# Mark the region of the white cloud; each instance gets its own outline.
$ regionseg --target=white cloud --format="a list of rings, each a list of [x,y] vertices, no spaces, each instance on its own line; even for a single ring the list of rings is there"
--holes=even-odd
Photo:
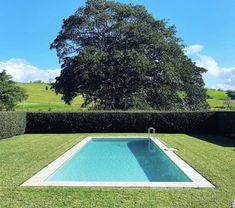
[[[235,67],[231,67],[229,68],[222,68],[222,74],[226,76],[230,75],[232,73],[233,75],[233,72],[235,76]]]
[[[185,49],[185,54],[191,56],[189,55],[193,55],[194,58],[193,58],[197,66],[207,69],[207,71],[204,76],[207,78],[205,80],[209,82],[211,84],[206,83],[207,87],[215,88],[218,89],[218,88],[226,90],[235,90],[235,67],[220,67],[218,62],[212,57],[207,55],[202,54],[204,47],[203,45],[196,44],[190,46]]]
[[[229,90],[235,90],[235,86],[233,85],[228,84],[224,83],[219,83],[221,84],[218,84],[210,88],[216,89]]]
[[[189,46],[185,48],[185,54],[187,55],[191,55],[200,53],[204,48],[204,46],[199,44],[196,44]]]
[[[218,64],[212,57],[204,55],[198,55],[199,59],[195,60],[195,62],[198,67],[202,67],[208,70],[207,73],[208,75],[215,76],[219,76],[221,72]]]
[[[222,89],[229,90],[235,90],[235,67],[231,67],[229,68],[222,68],[221,71],[221,75],[224,79],[224,82],[217,87]]]
[[[48,79],[53,79],[57,76],[59,76],[61,69],[41,69],[33,65],[32,65],[25,60],[24,59],[20,59],[12,58],[12,59],[5,61],[0,61],[0,71],[6,70],[8,74],[12,75],[14,81],[23,82],[28,82],[33,81],[40,80],[44,82],[48,82],[50,80]]]

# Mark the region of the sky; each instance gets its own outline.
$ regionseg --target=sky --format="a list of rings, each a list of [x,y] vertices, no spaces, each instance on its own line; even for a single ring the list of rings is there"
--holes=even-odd
[[[195,62],[197,66],[203,67],[208,70],[203,76],[206,86],[210,88],[231,89],[235,90],[235,0],[120,0],[117,2],[138,4],[145,5],[148,11],[157,19],[163,19],[167,20],[169,25],[175,25],[177,29],[177,36],[183,39],[185,46],[185,53]],[[85,0],[0,0],[0,71],[6,69],[8,73],[12,75],[15,81],[26,82],[40,80],[47,82],[51,78],[60,75],[60,65],[58,59],[54,50],[50,50],[49,47],[59,32],[62,24],[62,20],[73,14],[77,8],[85,4]]]

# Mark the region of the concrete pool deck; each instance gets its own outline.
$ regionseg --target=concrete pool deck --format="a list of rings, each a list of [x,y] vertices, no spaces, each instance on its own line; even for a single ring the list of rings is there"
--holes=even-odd
[[[115,136],[116,137],[88,137],[84,139],[55,160],[32,177],[20,186],[61,186],[100,187],[141,187],[176,188],[215,188],[212,184],[201,175],[178,156],[174,152],[169,150],[165,145],[156,138],[152,137],[148,138],[148,137],[123,136],[119,137]],[[150,139],[172,160],[193,182],[104,182],[74,181],[46,181],[47,178],[52,174],[67,161],[76,153],[84,147],[92,138],[113,139],[146,139],[146,140]]]

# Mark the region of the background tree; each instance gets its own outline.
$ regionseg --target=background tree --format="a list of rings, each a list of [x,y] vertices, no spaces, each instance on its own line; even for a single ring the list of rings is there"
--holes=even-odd
[[[229,97],[233,100],[235,100],[235,91],[229,90],[227,91],[226,92],[226,93],[228,96]]]
[[[110,1],[100,0],[87,0],[85,7],[78,8],[74,15],[63,21],[62,29],[57,37],[51,45],[51,49],[55,49],[62,65],[61,75],[56,80],[53,86],[56,92],[63,94],[62,98],[66,103],[70,103],[77,95],[82,94],[84,98],[84,107],[92,102],[96,108],[105,109],[131,109],[129,108],[166,110],[179,109],[187,109],[194,110],[207,108],[206,97],[206,92],[201,74],[206,70],[198,67],[184,54],[184,47],[180,39],[176,37],[176,27],[167,25],[166,21],[155,20],[146,10],[143,6],[128,4],[123,4]]]
[[[231,97],[227,97],[224,101],[224,104],[226,108],[231,109],[232,105],[232,101]]]
[[[5,70],[4,69],[1,73],[0,71],[0,110],[13,110],[13,109],[16,105],[19,102],[21,102],[28,97],[27,96],[25,93],[25,90],[15,85],[15,82],[10,79],[12,78],[11,76],[7,74]]]

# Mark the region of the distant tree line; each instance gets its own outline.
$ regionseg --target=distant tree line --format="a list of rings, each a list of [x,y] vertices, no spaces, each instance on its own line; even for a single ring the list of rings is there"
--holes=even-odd
[[[227,91],[226,92],[226,93],[228,96],[229,97],[233,100],[235,100],[235,91],[229,90]]]

